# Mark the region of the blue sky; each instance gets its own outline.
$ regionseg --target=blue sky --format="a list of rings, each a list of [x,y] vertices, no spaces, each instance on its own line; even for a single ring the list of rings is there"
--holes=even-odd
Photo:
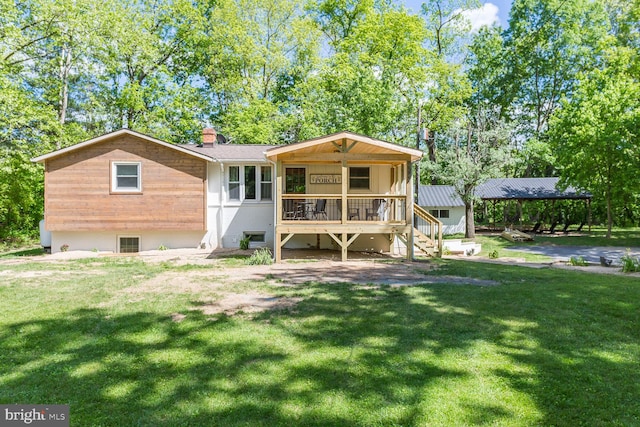
[[[479,25],[484,23],[488,23],[499,20],[501,26],[506,27],[508,23],[508,16],[512,1],[513,0],[481,0],[482,5],[483,3],[482,9],[475,11],[475,13],[471,15],[471,21]],[[397,0],[409,9],[417,13],[420,11],[420,7],[424,0]]]

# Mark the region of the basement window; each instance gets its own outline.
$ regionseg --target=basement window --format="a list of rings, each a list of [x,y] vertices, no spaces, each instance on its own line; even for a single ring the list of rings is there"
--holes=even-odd
[[[138,253],[140,250],[140,241],[139,237],[125,236],[121,236],[118,240],[118,253]]]
[[[264,243],[265,241],[265,232],[258,232],[250,231],[252,232],[244,231],[243,235],[245,239],[249,238],[249,242],[255,242]]]

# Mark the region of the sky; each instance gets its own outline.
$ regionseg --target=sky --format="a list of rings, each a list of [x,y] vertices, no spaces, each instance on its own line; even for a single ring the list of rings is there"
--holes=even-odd
[[[489,25],[497,21],[501,26],[506,28],[508,24],[508,17],[512,2],[512,0],[481,0],[483,6],[469,15],[473,28],[476,29],[480,26],[485,25]],[[407,8],[417,13],[418,13],[424,0],[400,0]]]

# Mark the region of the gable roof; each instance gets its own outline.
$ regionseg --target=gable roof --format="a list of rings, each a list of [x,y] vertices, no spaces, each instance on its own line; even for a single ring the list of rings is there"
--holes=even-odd
[[[464,203],[460,197],[456,192],[453,186],[449,185],[420,185],[418,191],[418,202],[419,206],[428,207],[465,207]]]
[[[306,151],[310,153],[322,152],[322,148],[333,142],[343,140],[354,143],[353,149],[349,152],[364,154],[405,154],[411,157],[411,161],[419,160],[422,156],[422,151],[410,148],[347,131],[340,132],[303,141],[287,145],[275,147],[267,150],[266,154],[267,158],[274,159],[281,155],[291,153],[297,151]],[[364,143],[363,147],[355,143]]]
[[[557,188],[559,178],[555,177],[548,178],[502,178],[490,179],[476,188],[475,195],[484,200],[512,200],[516,199],[529,200],[575,199],[590,199],[592,196],[588,193],[580,192],[572,187],[568,187],[563,192]]]
[[[102,135],[59,150],[54,151],[31,159],[32,162],[41,162],[77,150],[115,138],[126,135],[133,136],[183,153],[208,161],[213,160],[210,156],[190,150],[180,145],[172,144],[138,132],[124,128],[119,130]]]

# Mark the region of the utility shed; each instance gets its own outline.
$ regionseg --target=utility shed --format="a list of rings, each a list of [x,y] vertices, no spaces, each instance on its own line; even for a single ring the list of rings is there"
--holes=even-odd
[[[440,220],[443,225],[443,234],[452,234],[465,233],[465,204],[456,192],[454,187],[450,185],[420,185],[418,195],[418,204],[432,215]]]

